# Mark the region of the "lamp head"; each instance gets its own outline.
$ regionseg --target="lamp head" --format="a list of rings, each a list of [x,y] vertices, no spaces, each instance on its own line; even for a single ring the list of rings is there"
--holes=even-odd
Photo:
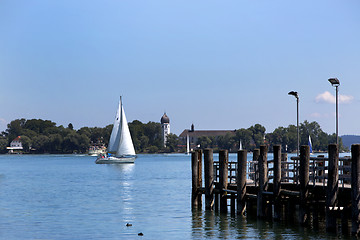
[[[340,85],[340,83],[338,79],[336,78],[331,78],[327,80],[332,84],[332,86],[336,87]]]
[[[290,91],[288,94],[288,95],[292,95],[298,99],[299,97],[298,98],[298,93],[294,91]]]

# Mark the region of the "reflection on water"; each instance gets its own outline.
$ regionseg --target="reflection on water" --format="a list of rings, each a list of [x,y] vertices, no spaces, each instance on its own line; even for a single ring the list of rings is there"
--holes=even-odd
[[[133,173],[135,166],[135,164],[133,163],[128,163],[124,164],[110,164],[105,166],[109,166],[107,167],[114,169],[120,172],[125,174],[129,174],[129,175]]]
[[[212,211],[192,210],[192,239],[196,240],[199,239],[340,239],[350,239],[350,236],[338,235],[329,234],[325,232],[325,226],[321,229],[309,227],[304,228],[293,222],[275,222],[258,219],[254,216],[232,216],[229,214],[223,214]],[[324,220],[321,220],[320,224],[324,225]]]

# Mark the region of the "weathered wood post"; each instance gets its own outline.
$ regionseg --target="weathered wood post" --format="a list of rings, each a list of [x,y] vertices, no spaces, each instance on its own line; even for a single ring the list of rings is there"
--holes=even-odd
[[[283,182],[288,182],[288,178],[287,180],[288,174],[288,167],[287,163],[288,157],[287,153],[282,153],[281,156],[281,163],[282,161],[281,168],[281,177]]]
[[[338,180],[339,176],[338,172],[339,168],[338,166],[339,156],[338,145],[336,144],[330,144],[328,147],[328,155],[329,153],[328,162],[328,179],[326,191],[326,230],[329,232],[336,232],[337,227],[336,222],[335,209],[337,201],[338,191]]]
[[[201,201],[201,194],[199,196],[199,190],[201,186],[200,183],[199,172],[199,161],[200,163],[201,165],[201,159],[199,160],[199,151],[194,151],[196,152],[192,152],[191,160],[192,172],[192,207],[195,208],[199,207],[199,197]],[[200,204],[201,206],[201,202],[200,201]]]
[[[280,220],[281,216],[281,205],[280,201],[281,201],[280,197],[281,185],[281,145],[274,145],[273,147],[274,161],[274,170],[273,189],[274,209],[274,220],[276,221]]]
[[[245,150],[239,150],[237,154],[237,161],[238,165],[237,174],[237,213],[238,215],[242,214],[242,216],[245,212],[246,206],[246,178],[247,158],[247,151]]]
[[[300,149],[300,161],[299,172],[300,190],[300,194],[299,215],[299,221],[301,225],[306,225],[308,221],[308,215],[307,217],[308,212],[307,205],[308,195],[309,173],[310,150],[309,146],[304,145],[302,145]]]
[[[267,191],[268,184],[267,167],[267,147],[266,145],[262,145],[261,147],[260,145],[260,154],[258,160],[259,181],[259,189],[257,199],[257,216],[261,218],[267,217],[266,216],[266,201],[263,192]]]
[[[211,210],[213,209],[214,201],[214,173],[213,166],[214,168],[213,157],[213,150],[211,149],[205,149],[204,152],[204,165],[205,185],[205,209],[207,210]]]
[[[352,234],[356,236],[359,236],[360,230],[360,144],[355,144],[351,146],[351,184],[352,212]]]
[[[220,202],[220,212],[222,212],[226,213],[227,211],[227,192],[224,191],[224,189],[227,189],[228,183],[228,150],[220,150],[219,153],[219,182]]]

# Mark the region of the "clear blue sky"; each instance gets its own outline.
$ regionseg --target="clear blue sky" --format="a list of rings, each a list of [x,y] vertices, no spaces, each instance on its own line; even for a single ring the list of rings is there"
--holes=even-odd
[[[170,119],[172,132],[178,135],[193,123],[196,129],[232,129],[247,128],[257,123],[264,125],[268,133],[278,127],[296,123],[296,99],[286,93],[292,90],[298,91],[300,96],[300,121],[318,121],[325,132],[335,133],[335,90],[326,79],[336,76],[341,82],[339,89],[341,96],[339,134],[360,134],[360,2],[355,0],[343,1],[286,1],[201,0],[197,1],[164,0],[138,1],[97,0],[58,1],[38,0],[1,0],[0,5],[0,130],[4,130],[10,121],[19,118],[38,118],[51,120],[66,127],[71,122],[76,129],[84,126],[103,127],[113,122],[119,97],[122,94],[128,121],[139,120],[143,122],[154,121],[159,122],[165,110]]]

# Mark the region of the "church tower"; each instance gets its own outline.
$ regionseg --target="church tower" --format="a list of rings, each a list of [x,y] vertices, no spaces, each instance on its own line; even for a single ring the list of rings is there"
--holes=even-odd
[[[170,122],[169,118],[166,114],[165,112],[161,119],[162,134],[164,147],[166,146],[167,137],[170,133]]]

